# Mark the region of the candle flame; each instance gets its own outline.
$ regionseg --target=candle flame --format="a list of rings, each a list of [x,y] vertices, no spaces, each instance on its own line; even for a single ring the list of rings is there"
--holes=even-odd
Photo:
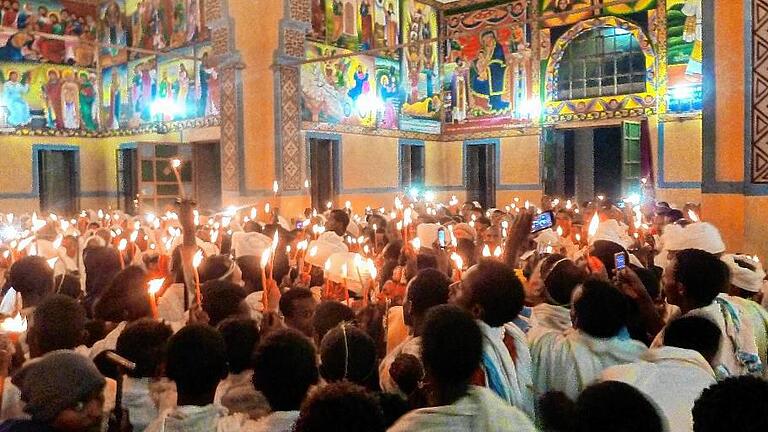
[[[130,242],[133,243],[135,243],[138,237],[139,232],[137,231],[133,231],[131,234],[130,238]]]
[[[367,262],[368,270],[371,277],[374,281],[376,279],[378,274],[378,270],[373,260],[368,258]]]
[[[598,212],[595,212],[593,216],[589,225],[588,231],[588,235],[590,238],[594,236],[597,232],[598,228],[599,228],[600,220]]]
[[[577,233],[575,236],[577,242],[580,242],[581,240],[581,234]]]
[[[148,284],[148,293],[153,296],[157,294],[163,286],[164,280],[163,278],[157,278],[159,279],[154,279],[149,281]]]
[[[691,221],[694,222],[700,222],[700,219],[698,215],[691,209],[688,210],[688,215]]]
[[[172,159],[171,162],[172,167],[175,169],[176,169],[180,168],[181,164],[182,163],[180,159]]]
[[[329,211],[331,209],[333,205],[331,201],[329,201],[326,203],[326,207]]]
[[[202,250],[197,250],[193,257],[192,264],[195,269],[197,269],[202,262],[204,257]]]
[[[461,256],[454,252],[451,256],[451,260],[453,261],[455,265],[458,270],[462,270],[464,266],[463,260]]]
[[[61,246],[62,245],[63,237],[62,235],[57,235],[57,236],[53,242],[52,245],[54,250],[58,250]]]
[[[417,252],[420,250],[421,246],[421,242],[419,238],[414,238],[411,243],[413,247]]]
[[[324,265],[325,272],[326,272],[330,271],[331,267],[331,262],[329,258]]]
[[[501,246],[497,246],[494,251],[493,256],[497,258],[501,257],[502,255],[502,250]]]
[[[370,253],[370,249],[368,245],[367,244],[363,246],[363,251],[367,256]]]
[[[216,243],[219,235],[219,231],[220,230],[216,229],[212,231],[210,237],[211,243]]]
[[[125,239],[121,239],[118,246],[118,250],[123,251],[126,249],[127,245],[127,240]]]
[[[276,230],[275,232],[271,246],[271,248],[273,252],[276,251],[279,243],[279,231]]]
[[[266,249],[262,254],[261,260],[261,264],[260,262],[262,268],[266,268],[269,263],[269,262],[271,255],[271,249]]]
[[[308,189],[310,187],[310,183],[309,180],[305,180],[304,183],[304,188]]]
[[[303,240],[303,241],[297,243],[297,250],[306,250],[308,246],[308,244],[307,240]]]
[[[402,222],[397,222],[396,225],[396,227],[398,231],[402,230],[403,224]]]
[[[395,203],[395,207],[397,210],[401,210],[403,209],[403,205],[402,200],[398,197],[396,197],[394,203]]]
[[[346,201],[345,204],[345,208],[348,210],[350,210],[352,207],[351,201]]]
[[[312,257],[316,256],[318,252],[318,248],[317,246],[313,246],[309,251],[309,256]]]
[[[563,235],[563,230],[561,226],[558,226],[556,230],[557,235],[560,237],[564,236]]]
[[[279,184],[277,180],[276,179],[273,183],[273,191],[276,195],[278,193],[279,189]]]
[[[250,216],[252,220],[256,220],[257,218],[257,209],[254,207],[252,207],[250,212]]]
[[[264,207],[264,210],[265,214],[269,215],[271,212],[271,208],[270,203],[266,203]]]
[[[52,259],[48,259],[47,262],[48,266],[52,269],[54,269],[55,266],[58,259],[59,258],[50,258]]]
[[[485,257],[490,257],[491,255],[491,253],[489,245],[486,244],[483,248],[482,252],[482,256]]]
[[[10,317],[3,320],[0,324],[0,331],[7,333],[11,333],[18,334],[26,332],[28,326],[26,318],[22,317],[20,313],[17,313],[15,317],[11,318]]]

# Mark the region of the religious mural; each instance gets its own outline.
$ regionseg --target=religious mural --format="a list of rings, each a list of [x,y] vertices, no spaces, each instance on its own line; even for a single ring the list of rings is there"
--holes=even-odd
[[[702,38],[702,11],[701,0],[667,0],[667,77],[668,109],[673,112],[700,110],[702,106],[703,95],[702,90],[702,63],[703,59]]]
[[[531,110],[530,102],[534,95],[532,52],[530,44],[530,28],[525,24],[518,23],[527,19],[526,0],[516,0],[508,4],[446,17],[447,34],[452,37],[446,51],[443,85],[445,105],[445,129],[451,130],[479,128],[484,129],[514,122],[530,121]]]
[[[352,56],[321,62],[303,64],[301,73],[302,109],[302,118],[306,121],[321,122],[369,127],[375,127],[380,100],[376,96],[376,68],[374,59],[366,56]],[[342,49],[321,44],[314,43],[308,45],[307,59],[331,56],[348,52]]]
[[[150,50],[161,50],[186,46],[201,39],[203,35],[200,31],[203,27],[200,0],[125,0],[125,14],[130,33],[130,46]]]
[[[603,13],[607,15],[625,15],[652,9],[656,7],[656,0],[637,0],[635,1],[631,1],[627,3],[609,5],[603,8]]]
[[[591,8],[593,3],[592,0],[539,0],[541,14],[545,17],[541,24],[546,27],[555,27],[572,24],[595,16],[595,10]],[[567,12],[569,15],[562,16],[554,15]]]
[[[383,54],[387,56],[397,58],[399,52],[393,48],[400,43],[400,6],[398,0],[375,0],[374,27],[374,44],[376,48],[381,48],[386,47],[390,49]]]
[[[155,99],[156,113],[156,119],[162,121],[179,120],[197,116],[196,98],[194,49],[190,48],[177,50],[172,57],[162,56],[158,61],[158,76],[157,95]]]
[[[376,65],[376,73],[375,80],[378,93],[378,104],[377,127],[384,129],[399,129],[399,114],[402,101],[404,95],[400,83],[400,64],[396,61],[384,58],[377,58],[375,63]]]
[[[400,128],[404,130],[419,132],[439,132],[440,128],[439,120],[442,103],[440,92],[440,73],[438,61],[438,46],[436,42],[409,46],[403,50],[402,59],[402,83],[405,93],[401,111]],[[438,20],[436,11],[432,7],[410,0],[401,0],[402,26],[403,44],[432,39],[438,37]]]
[[[128,92],[128,64],[121,64],[104,69],[102,73],[102,116],[104,128],[108,130],[118,130],[121,126],[121,121],[127,120],[129,103]]]
[[[96,107],[97,90],[95,85],[96,77],[92,72],[67,66],[14,63],[0,63],[0,128],[20,127],[43,128],[96,130],[98,122],[98,111]]]

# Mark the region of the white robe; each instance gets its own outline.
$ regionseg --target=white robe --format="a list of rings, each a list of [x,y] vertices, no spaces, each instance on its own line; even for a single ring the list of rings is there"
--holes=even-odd
[[[652,349],[643,355],[640,362],[610,367],[603,372],[601,381],[620,381],[635,387],[647,396],[659,409],[666,419],[671,432],[693,432],[692,410],[694,403],[699,397],[703,390],[716,383],[715,374],[708,362],[696,351],[664,346],[660,348]]]
[[[237,432],[241,431],[248,420],[244,415],[240,414],[230,415],[226,409],[212,404],[204,406],[181,406],[162,412],[148,427],[144,432]]]
[[[471,386],[468,394],[451,405],[418,409],[407,414],[399,419],[387,432],[409,432],[413,431],[430,432],[468,431],[499,432],[535,432],[536,428],[525,414],[516,408],[508,405],[491,391],[480,387]]]
[[[530,329],[528,330],[527,337],[530,343],[534,342],[541,336],[549,331],[564,332],[572,327],[570,310],[564,307],[542,303],[532,308],[532,312],[530,320]]]
[[[541,336],[531,347],[533,370],[533,382],[536,396],[539,397],[550,391],[561,391],[574,401],[582,390],[597,380],[605,368],[638,361],[647,349],[642,343],[634,340],[616,337],[604,339],[593,337],[574,329],[563,332],[549,332]]]

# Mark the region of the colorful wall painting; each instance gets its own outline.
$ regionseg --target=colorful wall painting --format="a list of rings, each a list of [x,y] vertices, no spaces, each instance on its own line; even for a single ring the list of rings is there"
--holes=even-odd
[[[137,127],[141,122],[149,122],[153,120],[152,103],[156,97],[157,93],[157,60],[155,56],[152,56],[132,61],[128,63],[128,75],[130,106],[130,122],[133,127]]]
[[[102,71],[102,90],[101,94],[102,102],[102,116],[104,129],[112,130],[116,130],[120,128],[121,124],[120,122],[128,119],[130,105],[128,79],[128,64],[122,64],[109,67]]]
[[[196,98],[195,73],[194,49],[191,47],[178,49],[168,56],[161,56],[158,61],[158,86],[157,96],[154,101],[157,120],[165,121],[186,119],[197,116]],[[178,55],[189,57],[189,58],[179,58]]]
[[[610,5],[603,8],[603,13],[607,15],[626,15],[638,12],[649,10],[656,7],[657,0],[638,0],[627,3]]]
[[[449,42],[444,66],[445,74],[443,82],[445,109],[444,117],[446,130],[481,128],[483,129],[516,121],[529,121],[531,115],[529,102],[534,96],[535,88],[532,75],[534,55],[530,46],[530,30],[528,26],[516,24],[527,19],[525,0],[515,0],[510,4],[464,13],[447,17],[447,33],[460,35]]]
[[[386,52],[386,56],[394,58],[398,58],[398,52],[393,48],[400,43],[400,5],[398,0],[374,0],[375,9],[374,12],[374,43],[375,47],[380,48],[387,47],[392,50]]]
[[[22,127],[62,129],[77,129],[96,130],[97,117],[94,111],[96,99],[95,76],[87,71],[80,69],[64,66],[23,63],[0,63],[0,80],[1,84],[0,99],[0,127]]]
[[[401,113],[401,129],[419,132],[426,130],[434,131],[442,106],[440,91],[440,74],[438,62],[438,47],[436,43],[409,46],[403,50],[402,67],[402,82],[405,92]],[[438,36],[438,20],[436,11],[432,7],[410,0],[402,0],[401,9],[403,16],[403,43],[407,43],[434,38]],[[439,132],[439,123],[436,128]]]
[[[668,110],[674,112],[700,110],[702,106],[703,95],[702,90],[702,63],[703,59],[702,14],[701,0],[667,0],[667,80]]]
[[[362,34],[362,24],[360,18],[360,6],[357,0],[327,0],[326,3],[327,42],[332,45],[353,50],[359,50],[362,43],[361,32]]]
[[[307,35],[307,39],[312,41],[325,42],[326,40],[327,25],[326,18],[326,0],[311,0],[311,28]]]
[[[541,14],[544,18],[541,24],[546,27],[555,27],[572,24],[595,16],[595,10],[591,8],[592,4],[592,0],[539,0],[540,10]],[[558,16],[546,17],[547,14],[558,14],[558,13],[568,12],[570,15],[562,16]]]
[[[161,50],[186,46],[203,39],[204,33],[200,30],[204,28],[201,0],[125,0],[125,15],[127,24],[130,29],[130,45],[137,48]]]
[[[403,95],[400,79],[400,63],[393,60],[381,58],[375,60],[376,69],[375,80],[378,97],[377,104],[378,104],[377,127],[384,129],[399,129],[399,114]]]
[[[377,113],[380,106],[380,101],[376,93],[376,71],[374,59],[366,56],[354,56],[323,62],[303,64],[301,71],[302,103],[302,120],[308,121],[371,127],[376,126]],[[308,44],[307,59],[325,57],[349,52],[342,49],[321,44]]]
[[[195,97],[198,117],[218,116],[220,112],[220,91],[218,73],[213,57],[213,50],[211,45],[204,45],[196,48],[195,57],[199,59],[196,66],[196,74],[195,81],[197,85]]]

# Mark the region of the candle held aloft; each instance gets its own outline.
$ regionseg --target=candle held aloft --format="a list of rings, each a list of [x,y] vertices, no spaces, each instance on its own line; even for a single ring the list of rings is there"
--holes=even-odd
[[[164,278],[159,278],[148,281],[148,293],[150,297],[150,305],[152,313],[154,319],[158,319],[159,315],[157,305],[157,295],[164,283]]]

